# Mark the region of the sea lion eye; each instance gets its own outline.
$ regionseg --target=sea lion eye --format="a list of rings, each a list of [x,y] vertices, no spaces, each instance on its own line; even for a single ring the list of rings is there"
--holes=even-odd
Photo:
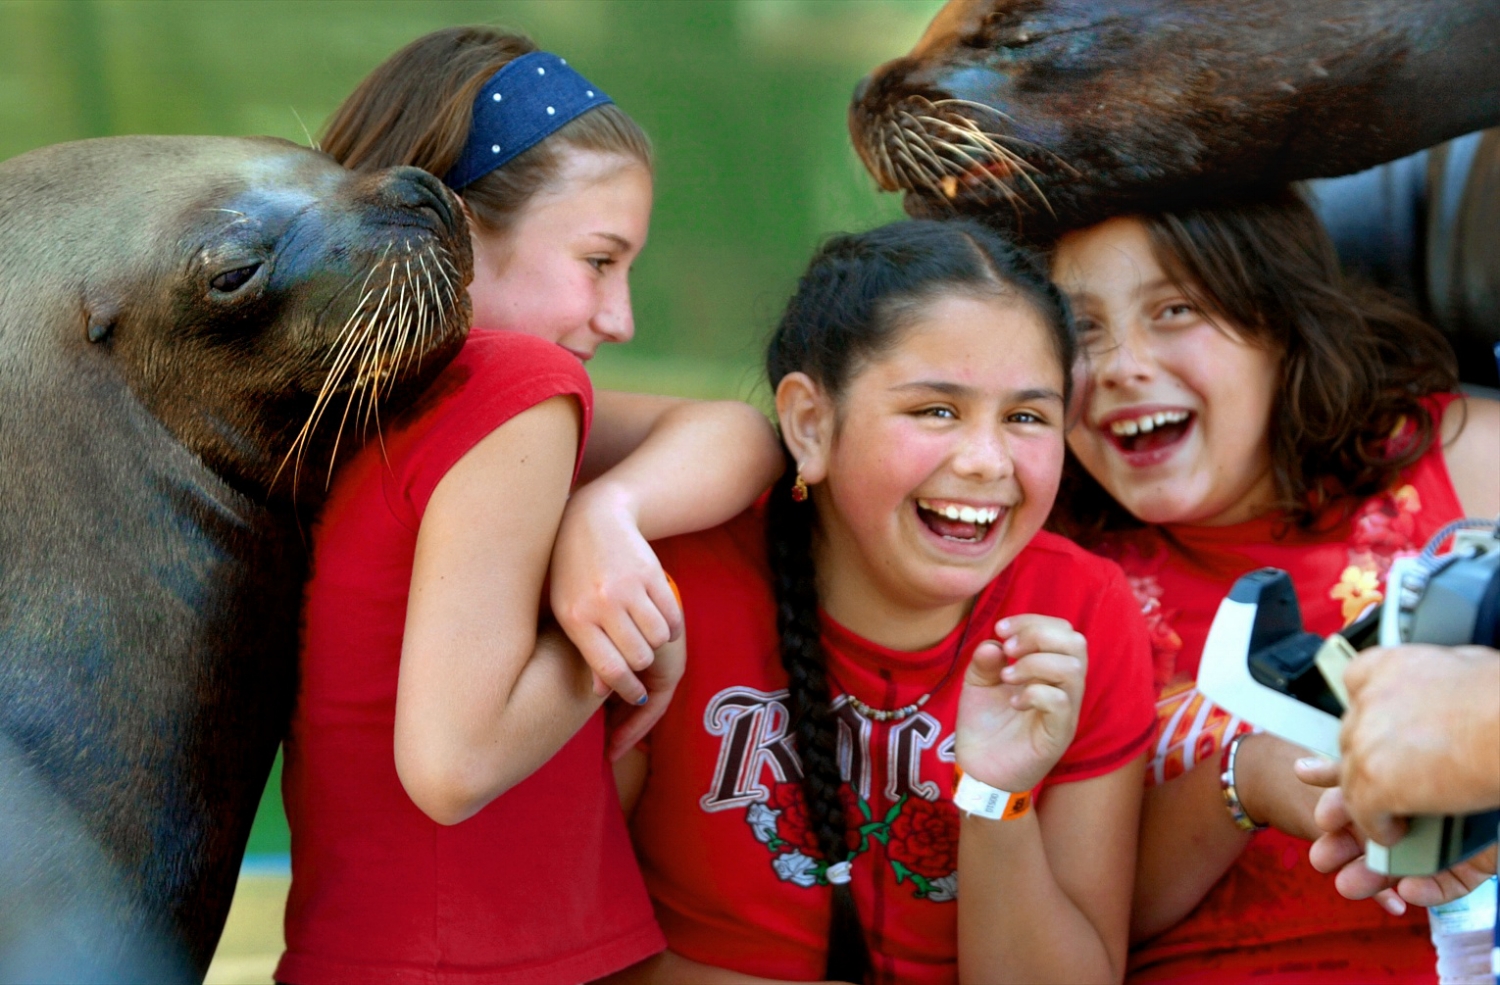
[[[250,265],[226,271],[214,277],[210,282],[210,286],[216,291],[224,293],[233,293],[249,281],[261,267],[261,263],[255,263]]]

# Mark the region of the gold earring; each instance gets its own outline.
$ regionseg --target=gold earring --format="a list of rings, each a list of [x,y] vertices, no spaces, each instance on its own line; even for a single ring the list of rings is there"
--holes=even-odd
[[[799,469],[794,483],[791,489],[790,494],[793,501],[799,503],[804,502],[808,499],[809,493],[807,484],[801,474]]]

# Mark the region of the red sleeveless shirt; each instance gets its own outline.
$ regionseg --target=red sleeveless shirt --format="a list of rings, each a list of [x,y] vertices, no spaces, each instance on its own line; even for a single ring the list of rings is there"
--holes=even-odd
[[[286,917],[286,948],[275,978],[293,983],[372,982],[472,985],[483,983],[575,982],[605,975],[649,956],[664,947],[635,862],[603,747],[602,715],[597,715],[538,771],[461,824],[440,826],[411,803],[395,771],[393,734],[397,677],[417,531],[433,489],[466,452],[505,421],[555,395],[570,395],[581,401],[586,431],[592,401],[589,381],[578,359],[556,345],[520,333],[476,331],[417,406],[341,470],[314,535],[313,576],[307,589],[300,689],[285,752],[284,799],[291,828],[292,884]]]

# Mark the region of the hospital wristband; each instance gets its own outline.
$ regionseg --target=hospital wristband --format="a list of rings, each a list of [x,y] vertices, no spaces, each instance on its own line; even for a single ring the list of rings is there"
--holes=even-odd
[[[969,814],[993,820],[1009,821],[1019,819],[1030,812],[1032,804],[1031,791],[1012,793],[994,787],[974,778],[955,765],[957,781],[953,793],[953,802],[955,806]]]

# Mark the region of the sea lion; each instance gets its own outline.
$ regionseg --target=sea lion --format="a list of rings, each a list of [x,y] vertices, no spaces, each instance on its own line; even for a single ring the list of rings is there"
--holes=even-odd
[[[458,203],[436,178],[410,167],[353,175],[322,154],[276,139],[120,137],[47,147],[0,164],[0,503],[0,737],[79,820],[113,865],[130,907],[116,925],[155,928],[180,945],[190,977],[203,975],[223,927],[248,830],[293,698],[306,530],[339,441],[344,448],[414,398],[460,347],[468,326],[469,237]],[[111,881],[111,874],[80,873],[79,883]]]
[[[1268,185],[1357,172],[1500,122],[1500,0],[1119,0],[950,0],[909,54],[880,66],[859,83],[848,114],[857,153],[884,190],[905,190],[907,210],[915,215],[976,214],[1020,237],[1044,244],[1061,231],[1090,224],[1108,215],[1183,206]],[[1500,261],[1482,242],[1500,200],[1500,143],[1492,142],[1471,171],[1423,182],[1434,204],[1465,198],[1451,227],[1462,240],[1434,288],[1408,291],[1450,332],[1474,334],[1478,349],[1500,338]],[[1323,211],[1335,224],[1377,204],[1356,198],[1344,212]],[[1438,295],[1465,299],[1445,308]],[[1492,376],[1493,359],[1476,364]]]

